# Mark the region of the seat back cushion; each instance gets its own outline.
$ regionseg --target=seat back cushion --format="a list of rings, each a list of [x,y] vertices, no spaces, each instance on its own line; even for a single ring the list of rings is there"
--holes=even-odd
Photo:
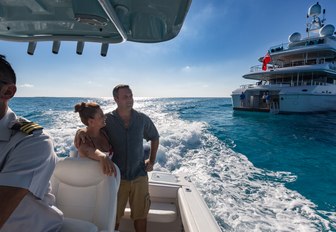
[[[99,162],[84,158],[65,158],[57,163],[52,179],[52,191],[56,198],[56,206],[63,212],[65,217],[73,218],[91,222],[95,224],[100,230],[108,228],[110,223],[111,224],[115,222],[115,216],[117,192],[119,187],[120,177],[120,172],[119,174],[119,178],[103,175]]]

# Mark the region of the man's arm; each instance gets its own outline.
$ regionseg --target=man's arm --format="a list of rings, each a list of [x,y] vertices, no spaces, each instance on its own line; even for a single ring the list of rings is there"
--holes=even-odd
[[[16,187],[4,186],[0,186],[0,199],[2,199],[0,202],[0,230],[2,227],[13,212],[20,203],[21,201],[28,192],[28,190],[26,189]]]
[[[159,145],[159,139],[155,139],[157,140],[152,140],[151,142],[151,146],[149,160],[148,158],[145,162],[146,167],[146,171],[149,172],[153,170],[153,167],[155,163],[157,152]]]

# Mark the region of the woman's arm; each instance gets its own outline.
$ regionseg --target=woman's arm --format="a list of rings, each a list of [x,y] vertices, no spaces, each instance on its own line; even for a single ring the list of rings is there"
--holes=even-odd
[[[100,163],[104,174],[108,175],[112,175],[116,176],[116,171],[113,163],[110,159],[109,156],[97,149],[91,146],[86,143],[82,143],[78,148],[79,154],[81,157],[87,157],[91,159],[99,161]]]

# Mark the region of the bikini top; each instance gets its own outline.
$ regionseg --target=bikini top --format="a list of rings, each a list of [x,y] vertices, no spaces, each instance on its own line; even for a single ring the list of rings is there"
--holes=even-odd
[[[113,148],[111,144],[109,142],[109,150],[107,151],[102,151],[103,153],[109,156],[112,156],[113,154]],[[106,140],[106,141],[110,141],[108,139],[107,133],[106,135],[105,131],[101,130],[100,132],[102,133]],[[94,142],[90,136],[89,136],[91,144],[92,144],[94,148],[97,148]]]

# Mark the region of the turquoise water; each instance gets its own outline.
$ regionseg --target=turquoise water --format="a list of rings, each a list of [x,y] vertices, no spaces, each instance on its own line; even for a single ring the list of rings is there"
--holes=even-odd
[[[222,230],[235,231],[336,231],[336,113],[315,114],[277,115],[265,113],[243,112],[233,112],[230,98],[175,98],[171,99],[157,98],[138,98],[135,103],[135,108],[149,115],[158,127],[161,137],[155,169],[176,172],[184,172],[188,173],[206,201]],[[54,137],[56,153],[60,156],[66,156],[72,148],[73,137],[77,128],[82,126],[77,115],[73,111],[74,104],[83,101],[93,100],[102,105],[105,112],[115,108],[113,100],[109,98],[92,99],[84,98],[14,98],[9,105],[19,114],[44,126],[47,132]]]
[[[209,99],[195,101],[192,107],[182,108],[180,111],[182,118],[190,120],[203,120],[209,124],[209,131],[221,140],[228,146],[234,150],[247,156],[250,161],[256,166],[265,169],[276,171],[289,171],[297,176],[295,181],[285,185],[298,191],[318,205],[320,209],[336,211],[336,113],[291,115],[278,115],[250,112],[233,112],[231,108],[231,104],[221,99],[215,100]]]

